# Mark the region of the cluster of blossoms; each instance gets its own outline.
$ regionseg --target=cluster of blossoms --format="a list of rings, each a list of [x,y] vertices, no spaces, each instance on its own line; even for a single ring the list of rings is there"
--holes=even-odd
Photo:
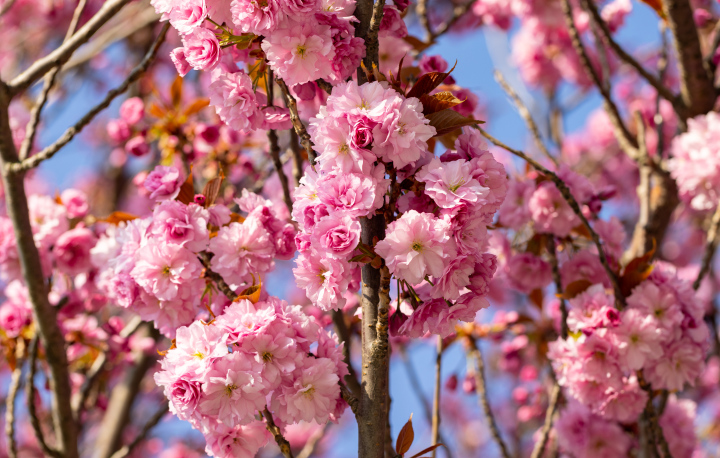
[[[268,297],[255,303],[245,299],[234,302],[209,324],[196,321],[189,326],[178,329],[174,347],[169,350],[161,362],[162,370],[155,374],[156,383],[163,387],[172,412],[202,432],[207,442],[206,453],[221,458],[240,458],[253,457],[259,449],[267,443],[270,435],[256,415],[267,407],[280,427],[303,421],[321,424],[339,419],[346,406],[340,395],[339,381],[348,371],[336,338],[323,330],[313,318],[304,314],[299,306],[292,306],[274,297]]]
[[[548,355],[561,385],[570,396],[604,419],[624,423],[635,422],[649,399],[641,384],[644,380],[655,389],[682,391],[686,384],[693,385],[705,366],[704,356],[709,348],[708,330],[703,320],[704,309],[688,282],[680,279],[670,267],[659,263],[648,279],[635,286],[627,300],[628,307],[618,312],[614,303],[614,298],[601,284],[595,285],[569,301],[571,305],[567,322],[571,335],[567,338],[550,343]]]
[[[316,173],[308,170],[300,187],[296,190],[293,216],[302,231],[296,240],[300,254],[294,271],[298,285],[306,290],[310,299],[325,310],[342,307],[345,302],[343,292],[357,289],[358,266],[352,260],[369,253],[370,248],[359,246],[360,230],[359,217],[371,217],[384,203],[390,180],[386,178],[386,166],[397,168],[399,180],[414,181],[413,191],[388,197],[397,198],[398,218],[389,224],[386,237],[374,246],[375,253],[383,258],[391,274],[411,289],[427,280],[426,287],[419,287],[422,303],[403,310],[401,334],[419,337],[429,331],[448,335],[457,320],[472,320],[479,309],[487,306],[487,285],[495,270],[495,257],[483,252],[487,237],[487,228],[506,194],[506,177],[504,169],[484,147],[476,131],[465,132],[456,140],[456,150],[448,151],[440,159],[428,152],[427,141],[436,133],[422,113],[422,106],[416,98],[406,98],[384,83],[374,82],[361,85],[351,82],[336,86],[317,116],[311,120],[309,131],[319,153]],[[446,301],[458,301],[451,308]]]
[[[690,206],[695,210],[704,211],[715,208],[720,197],[720,162],[717,151],[720,146],[720,114],[713,112],[688,120],[688,131],[674,138],[672,145],[672,157],[668,163],[672,176],[676,180],[682,197],[689,202]]]
[[[292,225],[280,221],[275,215],[269,202],[252,193],[245,191],[237,203],[248,215],[242,223],[224,204],[207,206],[207,196],[196,194],[194,202],[184,203],[177,199],[185,179],[177,168],[170,166],[158,166],[146,178],[144,185],[151,198],[158,202],[150,216],[129,221],[123,225],[109,227],[92,250],[92,259],[99,272],[96,278],[97,286],[117,305],[131,309],[147,321],[153,321],[157,329],[172,339],[178,327],[190,324],[197,316],[205,296],[206,282],[203,278],[203,265],[198,255],[204,252],[212,256],[210,266],[234,291],[255,284],[258,278],[274,268],[274,258],[290,259],[294,252],[293,239],[295,234]]]

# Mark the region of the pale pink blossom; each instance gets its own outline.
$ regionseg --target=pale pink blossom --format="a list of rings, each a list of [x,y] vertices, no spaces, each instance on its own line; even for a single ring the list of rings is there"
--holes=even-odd
[[[216,36],[213,32],[205,28],[199,27],[191,30],[188,34],[183,37],[184,53],[185,59],[190,66],[196,70],[208,70],[213,68],[219,60],[221,51],[220,45]]]
[[[333,361],[327,358],[310,358],[292,384],[284,385],[279,388],[273,397],[271,407],[278,415],[281,420],[287,422],[310,421],[314,420],[321,424],[329,420],[330,414],[334,412],[337,400],[340,396],[339,378],[337,374],[337,369]]]
[[[343,292],[347,289],[353,275],[351,266],[347,262],[310,252],[311,253],[301,253],[297,260],[297,267],[292,270],[298,287],[305,290],[308,298],[317,306],[324,310],[338,309],[344,306],[346,300],[343,296]]]
[[[276,29],[280,23],[281,15],[281,3],[277,0],[264,0],[260,1],[246,0],[233,0],[230,5],[230,9],[234,24],[238,27],[241,32],[263,35]]]
[[[435,128],[429,125],[429,120],[422,115],[422,105],[418,99],[413,97],[402,100],[401,104],[393,106],[393,110],[387,114],[384,120],[373,129],[373,136],[375,140],[373,151],[378,157],[383,159],[387,162],[392,162],[398,169],[415,162],[428,153],[427,141],[436,134]]]
[[[283,26],[269,33],[263,41],[261,46],[277,75],[285,80],[288,85],[300,84],[329,76],[332,71],[331,65],[335,53],[329,27],[313,21],[304,21],[300,23],[288,19]]]
[[[354,251],[359,242],[361,229],[358,221],[353,219],[348,216],[340,217],[332,215],[321,220],[314,226],[311,241],[313,247],[321,253],[331,257],[345,258]]]
[[[92,231],[79,224],[78,226],[62,234],[57,240],[53,248],[53,256],[55,260],[56,267],[61,271],[69,275],[75,275],[89,271],[92,267],[90,255],[90,251],[95,244],[97,239]]]
[[[150,194],[150,199],[161,200],[172,200],[176,198],[180,191],[181,187],[185,180],[181,172],[175,166],[166,166],[158,165],[153,170],[146,178],[143,185]]]
[[[173,7],[169,14],[169,20],[172,26],[182,35],[188,34],[194,29],[201,26],[208,14],[207,8],[205,0],[182,0],[174,3]],[[134,122],[127,121],[131,124]]]
[[[65,207],[69,218],[82,218],[88,213],[89,207],[87,196],[84,192],[73,188],[71,188],[61,192],[60,199]]]
[[[472,167],[470,162],[463,160],[441,163],[439,159],[433,158],[430,163],[424,166],[416,175],[417,180],[425,183],[425,191],[441,208],[452,208],[464,203],[472,205],[479,204],[485,196],[489,194],[489,189],[482,186],[472,175]]]
[[[170,301],[178,297],[181,288],[189,288],[199,280],[201,283],[200,277],[202,266],[196,255],[179,245],[156,243],[149,241],[137,254],[136,264],[131,273],[136,282],[147,292],[155,296],[162,301]]]
[[[234,73],[224,72],[214,75],[213,80],[208,89],[210,101],[222,121],[232,129],[243,132],[248,132],[260,127],[263,120],[263,115],[258,104],[251,79],[248,75],[241,71]]]
[[[554,183],[546,181],[540,184],[532,195],[528,204],[536,228],[539,232],[550,233],[560,237],[564,237],[568,235],[572,229],[580,224],[580,221],[557,188],[555,187]]]

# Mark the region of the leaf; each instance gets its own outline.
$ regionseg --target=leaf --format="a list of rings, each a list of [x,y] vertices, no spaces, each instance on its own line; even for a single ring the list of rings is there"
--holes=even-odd
[[[662,4],[660,0],[640,0],[644,3],[651,7],[662,19],[666,19],[666,17],[662,7]]]
[[[224,179],[224,175],[221,170],[219,177],[214,178],[205,184],[202,193],[205,197],[205,201],[204,208],[208,208],[213,205],[216,199],[219,194],[222,182]]]
[[[262,282],[260,281],[257,285],[253,284],[253,285],[240,292],[239,296],[232,302],[237,302],[241,300],[247,299],[254,304],[259,301],[261,292]]]
[[[441,443],[440,443],[433,445],[419,452],[411,457],[409,458],[418,458],[423,454],[434,450],[438,448],[439,447],[445,447],[445,445]]]
[[[440,85],[454,69],[457,64],[457,62],[449,72],[432,72],[422,75],[407,94],[407,97],[421,97],[421,96],[429,93]]]
[[[182,98],[182,86],[183,78],[178,75],[173,82],[170,88],[170,94],[173,107],[179,108]]]
[[[119,211],[116,211],[104,218],[96,220],[99,222],[104,222],[116,225],[120,224],[122,222],[126,222],[131,221],[139,217],[131,214]]]
[[[205,98],[197,99],[190,104],[184,111],[183,114],[186,116],[190,116],[196,114],[209,105],[209,99]]]
[[[396,442],[396,450],[398,454],[402,455],[408,451],[412,444],[414,440],[414,432],[412,424],[412,415],[411,413],[409,420],[403,427],[399,433]]]
[[[195,192],[193,183],[192,172],[191,172],[186,180],[181,187],[180,191],[178,195],[175,200],[187,205],[194,201]]]
[[[435,136],[440,136],[448,133],[465,126],[475,125],[484,122],[462,116],[458,112],[451,109],[446,109],[424,116],[430,120],[430,125],[434,127],[437,132]]]
[[[621,292],[626,296],[630,295],[633,289],[643,281],[649,277],[653,270],[652,262],[656,249],[656,244],[655,239],[652,239],[653,245],[651,250],[639,257],[635,258],[628,263],[624,270],[622,275],[619,280]]]
[[[166,114],[166,110],[158,105],[154,102],[150,104],[149,110],[148,110],[150,114],[160,119],[164,118]]]
[[[533,305],[534,305],[540,310],[542,310],[543,302],[543,290],[540,288],[536,288],[530,292],[529,297]]]
[[[234,212],[233,211],[230,215],[230,222],[232,222],[243,223],[245,220],[246,219],[242,216]]]
[[[421,40],[416,37],[408,35],[402,39],[407,43],[413,47],[416,51],[421,52],[423,51],[432,45],[432,43],[427,43]]]
[[[567,300],[572,299],[587,290],[592,284],[591,282],[585,279],[581,279],[572,282],[566,286],[561,294],[555,294],[558,298]]]
[[[440,111],[449,108],[451,108],[463,102],[463,101],[457,98],[449,91],[444,91],[432,95],[426,94],[421,96],[420,100],[423,106],[423,113],[426,115]]]

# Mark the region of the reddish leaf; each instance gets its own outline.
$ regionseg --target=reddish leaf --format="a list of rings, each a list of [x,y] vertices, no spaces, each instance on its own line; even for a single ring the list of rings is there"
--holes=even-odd
[[[539,288],[532,290],[529,295],[529,297],[533,305],[534,305],[540,310],[542,310],[543,302],[543,290]]]
[[[640,0],[644,3],[651,7],[661,18],[666,19],[666,17],[662,7],[662,4],[660,0]]]
[[[115,211],[105,218],[99,219],[96,221],[101,222],[106,222],[114,225],[118,225],[119,223],[124,222],[131,221],[138,218],[137,216],[127,213],[119,211]]]
[[[178,201],[187,205],[194,201],[195,192],[193,183],[192,172],[191,172],[186,180],[181,187],[180,191],[176,199]]]
[[[426,115],[440,111],[449,108],[451,108],[463,102],[463,101],[457,98],[449,91],[443,91],[432,95],[426,94],[421,96],[420,100],[423,106],[423,113]]]
[[[170,94],[173,107],[179,108],[182,98],[182,85],[183,79],[178,75],[173,82],[170,88]]]
[[[222,182],[224,179],[224,175],[221,170],[220,176],[213,179],[208,182],[204,187],[202,193],[206,198],[205,202],[204,207],[207,208],[211,207],[214,203],[216,199],[219,194]]]
[[[433,43],[426,43],[417,38],[413,36],[408,35],[402,39],[407,43],[411,45],[416,51],[421,52],[428,48]]]
[[[621,290],[624,295],[628,296],[636,286],[649,277],[653,269],[652,261],[656,250],[656,243],[653,238],[653,245],[652,249],[643,255],[634,259],[628,263],[624,270],[622,275],[619,280]]]
[[[412,415],[411,413],[409,420],[403,427],[398,435],[396,442],[396,450],[399,455],[402,455],[408,451],[412,444],[414,440],[414,432],[412,424]]]
[[[429,93],[440,85],[454,69],[457,62],[449,72],[432,72],[422,75],[407,94],[407,97],[421,97],[421,96]]]
[[[231,222],[243,223],[245,220],[246,219],[242,216],[234,212],[230,214]]]
[[[260,298],[262,282],[260,280],[260,283],[256,285],[253,285],[243,290],[233,302],[237,302],[241,300],[246,299],[253,303],[253,304],[258,302]]]
[[[418,458],[423,454],[434,450],[441,446],[445,447],[445,445],[441,443],[440,443],[433,445],[419,452],[411,457],[409,458]]]
[[[166,114],[166,109],[162,108],[155,103],[151,103],[148,112],[155,117],[160,119],[164,118]]]
[[[205,98],[201,99],[197,99],[190,104],[190,106],[185,109],[183,113],[186,116],[190,116],[199,112],[203,109],[209,105],[209,99]]]
[[[585,279],[581,279],[572,282],[566,286],[562,294],[556,294],[557,298],[566,299],[568,300],[573,298],[587,290],[592,284],[591,282]]]
[[[424,116],[430,120],[430,125],[434,127],[437,131],[436,136],[440,136],[448,133],[465,126],[475,125],[484,122],[462,116],[458,112],[451,109],[446,109]]]

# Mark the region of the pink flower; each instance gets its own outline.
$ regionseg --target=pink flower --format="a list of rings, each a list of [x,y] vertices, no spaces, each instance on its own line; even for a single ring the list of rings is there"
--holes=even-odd
[[[136,254],[137,258],[135,266],[131,272],[132,277],[145,291],[155,296],[162,301],[171,301],[180,295],[180,289],[189,287],[194,280],[199,280],[202,266],[197,258],[193,253],[179,245],[157,243],[150,241]]]
[[[264,0],[260,1],[244,0],[233,0],[230,5],[230,9],[234,24],[244,33],[252,33],[258,35],[266,35],[277,28],[281,18],[280,14],[281,8],[280,3],[276,0]]]
[[[79,190],[71,188],[62,192],[60,199],[65,207],[69,218],[83,218],[88,212],[89,207],[86,194]]]
[[[207,8],[205,0],[182,0],[175,3],[169,14],[169,20],[172,25],[181,35],[185,35],[191,32],[195,29],[201,26],[208,14]]]
[[[195,204],[186,205],[177,201],[163,201],[153,210],[153,221],[147,231],[164,243],[172,243],[184,246],[195,253],[204,250],[209,241],[209,232],[207,228],[209,220],[209,214],[207,210]]]
[[[537,231],[551,233],[559,237],[564,237],[568,235],[573,228],[580,224],[580,221],[553,183],[549,182],[543,182],[537,188],[530,199],[529,204],[530,211]]]
[[[259,127],[263,120],[263,116],[253,90],[252,82],[247,74],[241,71],[234,73],[223,72],[214,76],[213,80],[209,87],[210,102],[214,107],[221,120],[232,129],[247,133]]]
[[[474,256],[458,256],[450,259],[441,277],[435,279],[434,286],[430,293],[432,298],[443,298],[449,300],[454,300],[458,299],[463,289],[471,283],[470,277],[475,273],[476,260]]]
[[[394,105],[381,124],[374,127],[373,134],[375,141],[373,151],[378,157],[394,164],[397,168],[401,168],[409,164],[413,164],[428,152],[427,141],[436,134],[435,128],[429,125],[429,120],[422,115],[422,105],[418,99],[413,98],[404,99],[400,105]]]
[[[552,273],[550,264],[531,253],[525,253],[515,254],[510,258],[506,267],[506,273],[512,287],[524,293],[529,293],[536,289],[541,289],[548,285],[552,280]]]
[[[682,197],[689,202],[691,207],[697,210],[708,210],[715,207],[720,197],[717,190],[720,186],[720,161],[717,152],[720,147],[720,114],[712,112],[688,120],[688,131],[675,137],[672,143],[672,158],[667,162],[672,176],[677,182]]]
[[[217,359],[228,355],[228,347],[226,341],[227,336],[219,326],[207,325],[199,321],[194,321],[191,325],[180,327],[177,331],[175,339],[176,344],[175,348],[168,350],[162,364],[163,370],[170,370],[175,374],[188,374],[193,380],[201,380],[206,373],[210,363]]]
[[[194,29],[183,38],[184,50],[184,55],[187,62],[190,66],[196,70],[212,69],[217,63],[220,57],[221,49],[216,35],[208,29],[199,27]]]
[[[614,297],[606,293],[604,286],[601,284],[595,284],[573,298],[569,302],[572,307],[569,311],[567,320],[568,326],[571,330],[576,331],[591,330],[600,327],[607,327],[616,325],[619,320],[618,313],[614,306]]]
[[[508,190],[507,196],[499,210],[499,222],[504,226],[517,230],[530,221],[531,217],[530,210],[528,206],[529,201],[535,189],[535,184],[531,181],[518,181],[512,180]]]
[[[601,14],[602,18],[608,25],[611,31],[615,32],[624,24],[625,18],[632,10],[632,3],[628,0],[614,0],[602,6]]]
[[[220,229],[217,236],[210,240],[208,251],[214,253],[211,263],[211,268],[220,275],[233,287],[250,282],[253,274],[263,274],[273,268],[274,243],[269,233],[256,218],[248,218],[242,223],[233,223]]]
[[[285,328],[280,329],[276,327],[272,329],[267,328],[266,332],[252,334],[242,340],[242,348],[247,354],[255,355],[255,360],[262,365],[262,379],[269,389],[274,389],[278,387],[284,378],[291,377],[294,370],[302,364],[303,356],[298,350],[296,341]]]
[[[198,407],[198,412],[205,416],[214,417],[227,426],[250,423],[257,411],[264,409],[266,401],[265,397],[269,391],[260,373],[262,365],[239,350],[229,354],[213,361],[204,377],[203,392]]]
[[[272,409],[282,421],[288,422],[310,421],[314,420],[321,424],[329,420],[330,414],[334,412],[337,400],[340,396],[339,378],[337,374],[337,368],[333,361],[327,358],[307,358],[304,366],[301,372],[292,384],[282,385],[272,398]]]
[[[593,284],[601,283],[610,288],[610,281],[604,268],[597,254],[588,249],[584,249],[575,253],[568,261],[564,262],[560,269],[561,276],[563,285],[566,286],[576,281],[582,280],[586,280]]]
[[[58,238],[69,229],[69,224],[67,218],[67,211],[65,207],[57,203],[49,196],[32,195],[28,197],[28,205],[30,216],[30,220],[34,239],[37,245],[48,248],[55,243]]]
[[[323,256],[312,252],[306,253],[301,253],[297,260],[297,266],[293,271],[298,287],[305,290],[308,298],[317,306],[324,310],[338,309],[344,306],[346,300],[343,296],[352,278],[353,273],[350,264],[341,260]]]
[[[694,343],[684,340],[675,343],[664,349],[663,356],[649,367],[645,371],[647,379],[656,389],[666,389],[672,391],[681,391],[686,383],[693,384],[704,368],[704,351]]]
[[[678,399],[675,394],[671,394],[668,399],[665,409],[659,420],[665,438],[669,446],[670,452],[673,457],[684,457],[695,456],[693,453],[698,445],[698,439],[696,429],[694,424],[697,413],[697,405],[690,399]]]
[[[136,157],[141,157],[149,153],[150,149],[147,139],[142,135],[136,135],[136,136],[127,141],[125,145],[125,151],[129,154]]]
[[[180,191],[181,187],[185,180],[180,171],[175,167],[158,165],[153,170],[146,178],[143,185],[150,194],[150,198],[158,201],[167,200],[172,200],[176,198]]]
[[[266,429],[265,424],[259,421],[255,421],[246,425],[235,425],[232,427],[228,427],[221,424],[213,424],[205,430],[205,439],[207,443],[205,451],[210,455],[220,458],[253,458],[262,447],[266,445],[272,436]]]
[[[191,64],[187,61],[184,47],[179,47],[173,49],[170,53],[170,57],[179,75],[183,78],[191,69]]]
[[[411,210],[404,214],[397,220],[388,225],[386,238],[377,243],[375,251],[384,259],[389,269],[395,276],[412,284],[418,284],[428,275],[435,277],[440,277],[445,269],[446,260],[452,259],[455,255],[455,247],[450,243],[449,234],[449,226],[445,221],[438,219],[427,213],[421,213]]]
[[[360,239],[360,223],[349,216],[340,217],[333,215],[322,219],[313,229],[311,240],[313,247],[322,253],[332,257],[344,258],[354,251],[358,244]]]
[[[472,205],[480,202],[490,192],[471,176],[471,162],[463,160],[441,163],[439,159],[433,158],[430,163],[424,166],[416,175],[417,180],[426,183],[425,191],[441,208],[452,208],[464,203]]]
[[[320,178],[317,182],[317,196],[321,202],[325,204],[329,212],[341,212],[345,215],[353,217],[367,216],[382,205],[382,198],[387,187],[386,180],[384,189],[372,178],[362,174],[354,173],[341,174],[337,173],[331,173]],[[377,199],[379,193],[381,199]]]
[[[484,24],[493,25],[503,30],[508,30],[511,25],[513,17],[512,4],[512,0],[481,0],[475,2],[472,7],[472,12],[481,19]]]
[[[134,125],[141,121],[144,115],[144,104],[141,98],[137,97],[127,98],[121,105],[119,112],[121,118],[130,125]]]
[[[325,111],[322,107],[320,113],[317,118],[313,118],[309,127],[309,132],[319,154],[318,161],[320,165],[320,170],[331,173],[335,172],[350,173],[354,172],[368,174],[377,157],[366,147],[372,142],[372,129],[368,127],[374,122],[365,117],[361,117],[354,125],[350,124],[346,118],[335,118],[324,115]]]
[[[89,271],[92,267],[90,255],[90,250],[95,244],[97,239],[92,231],[79,224],[77,227],[66,232],[57,239],[53,249],[53,254],[57,268],[65,273],[69,275],[75,275]]]
[[[646,392],[640,388],[635,377],[632,377],[629,383],[625,384],[621,391],[613,391],[599,409],[599,413],[605,418],[618,421],[624,423],[632,423],[636,421],[645,408],[647,402],[648,396]]]
[[[633,290],[632,293],[627,299],[628,306],[640,310],[643,314],[651,316],[656,319],[656,325],[662,330],[670,334],[681,324],[683,317],[681,307],[672,291],[665,285],[657,285],[651,281],[644,281]]]
[[[620,324],[614,331],[620,353],[619,357],[621,364],[629,370],[638,370],[643,368],[647,362],[657,360],[663,353],[661,346],[662,336],[654,317],[646,315],[636,309],[626,309],[621,314]]]
[[[312,21],[305,21],[300,23],[288,20],[283,26],[269,33],[263,41],[261,47],[266,54],[267,58],[279,77],[283,78],[288,85],[301,84],[321,78],[325,78],[332,73],[331,64],[335,53],[329,26],[319,24]]]
[[[129,139],[131,135],[130,127],[128,125],[125,121],[120,119],[108,121],[106,128],[107,133],[111,140],[117,143],[122,143]]]

